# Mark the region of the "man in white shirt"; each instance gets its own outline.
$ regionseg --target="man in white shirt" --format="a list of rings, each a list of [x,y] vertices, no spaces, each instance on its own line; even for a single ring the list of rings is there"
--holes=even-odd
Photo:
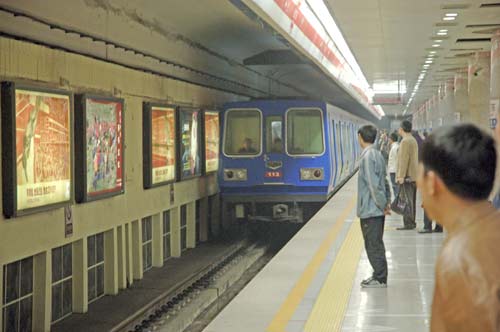
[[[397,194],[397,189],[398,187],[396,181],[397,163],[398,159],[399,139],[399,135],[395,132],[393,132],[390,136],[390,149],[388,163],[388,172],[390,175],[391,183],[393,190],[394,195],[396,198]]]

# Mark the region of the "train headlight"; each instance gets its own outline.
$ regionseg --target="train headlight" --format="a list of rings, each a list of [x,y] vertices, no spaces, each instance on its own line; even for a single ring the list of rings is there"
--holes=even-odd
[[[227,181],[246,181],[248,177],[247,173],[247,169],[224,169],[224,180]]]
[[[301,168],[300,171],[300,179],[304,181],[315,181],[324,180],[324,169],[322,168]]]

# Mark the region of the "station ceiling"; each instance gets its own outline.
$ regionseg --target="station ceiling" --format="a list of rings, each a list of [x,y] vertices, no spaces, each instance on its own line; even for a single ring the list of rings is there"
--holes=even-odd
[[[427,74],[416,94],[412,105],[417,107],[437,92],[439,84],[453,77],[456,72],[466,69],[469,56],[476,51],[491,51],[490,39],[495,30],[500,29],[500,1],[488,0],[325,0],[331,13],[339,26],[367,79],[371,86],[377,83],[388,86],[399,87],[406,87],[407,93],[401,93],[403,104],[409,99],[421,71],[430,52],[436,51],[433,63],[429,66]],[[385,112],[390,115],[401,114],[405,105],[383,106]],[[458,14],[454,20],[442,20],[447,14]],[[385,97],[397,98],[397,92]]]
[[[242,98],[294,97],[321,98],[360,115],[364,115],[371,120],[376,119],[345,91],[305,58],[295,52],[285,39],[243,6],[240,1],[212,0],[195,1],[173,0],[60,0],[35,1],[0,0],[0,30],[3,35],[37,42],[50,47],[57,48],[151,72],[234,93]],[[284,57],[271,58],[268,52],[281,51],[288,53],[287,59],[294,60],[279,62]]]

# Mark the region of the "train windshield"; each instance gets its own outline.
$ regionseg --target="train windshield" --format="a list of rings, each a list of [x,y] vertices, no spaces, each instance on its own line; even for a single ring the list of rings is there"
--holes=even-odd
[[[256,110],[238,110],[235,109],[227,111],[226,115],[224,152],[226,155],[239,156],[255,156],[261,154],[261,150],[262,146],[261,141],[262,116],[260,111]]]
[[[282,116],[268,116],[266,119],[266,149],[267,153],[283,153],[282,129]]]
[[[321,155],[324,151],[324,144],[322,118],[321,110],[317,109],[290,109],[287,114],[287,152],[291,155]]]

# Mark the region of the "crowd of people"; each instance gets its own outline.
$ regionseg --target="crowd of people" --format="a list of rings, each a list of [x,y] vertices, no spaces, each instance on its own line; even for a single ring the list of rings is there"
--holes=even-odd
[[[496,246],[500,239],[500,193],[496,194],[492,203],[489,199],[494,187],[497,156],[495,139],[472,124],[463,124],[441,128],[423,137],[413,131],[411,121],[402,121],[399,131],[389,134],[384,130],[377,136],[377,129],[369,124],[358,130],[358,139],[363,151],[361,157],[358,182],[358,206],[357,213],[360,220],[368,259],[374,271],[371,277],[360,283],[363,288],[387,288],[388,272],[383,239],[385,216],[391,213],[391,206],[403,189],[411,196],[410,202],[415,206],[417,187],[421,195],[424,212],[424,225],[420,233],[443,232],[442,225],[447,232],[447,237],[436,264],[436,283],[432,308],[431,332],[500,331],[500,254]],[[415,207],[412,214],[403,216],[403,225],[398,230],[412,230],[416,228]],[[500,128],[496,127],[496,133],[500,142]],[[432,230],[432,220],[438,222]]]

